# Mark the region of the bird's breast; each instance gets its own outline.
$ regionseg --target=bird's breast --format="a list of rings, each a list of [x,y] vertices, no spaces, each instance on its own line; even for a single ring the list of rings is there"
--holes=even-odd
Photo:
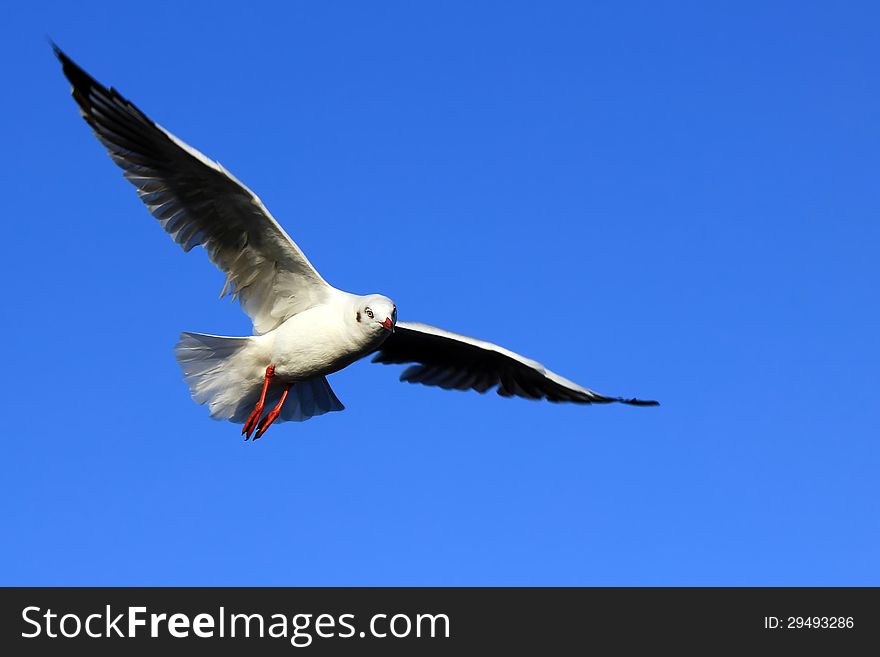
[[[290,318],[275,330],[272,357],[276,375],[283,380],[299,380],[329,374],[340,370],[372,351],[374,347],[347,331],[344,323],[331,321],[317,313],[306,312]]]

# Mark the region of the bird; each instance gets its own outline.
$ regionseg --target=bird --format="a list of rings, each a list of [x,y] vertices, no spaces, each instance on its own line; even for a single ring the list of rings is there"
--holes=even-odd
[[[275,422],[300,421],[344,408],[326,377],[371,354],[375,363],[409,365],[400,376],[401,381],[458,390],[495,391],[501,396],[582,404],[621,403],[636,406],[656,406],[656,401],[605,396],[566,379],[537,362],[492,343],[421,323],[398,321],[396,303],[382,294],[356,295],[329,285],[255,194],[227,170],[159,125],[120,93],[97,82],[54,43],[50,42],[82,116],[158,223],[186,253],[201,245],[212,263],[227,276],[220,296],[231,295],[253,322],[253,335],[241,337],[182,332],[174,351],[193,400],[207,407],[212,418],[241,424],[244,440],[258,440]]]

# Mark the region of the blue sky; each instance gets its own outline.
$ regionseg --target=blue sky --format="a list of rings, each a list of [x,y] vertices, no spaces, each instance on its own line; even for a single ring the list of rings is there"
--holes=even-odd
[[[880,584],[878,282],[880,131],[876,3],[501,3],[150,3],[17,3],[6,8],[2,35],[5,233],[2,403],[6,437],[0,467],[0,584],[617,585]],[[199,249],[185,256],[149,216],[79,117],[45,36],[49,35],[97,79],[118,88],[161,124],[224,165],[255,190],[331,284],[357,293],[383,292],[396,300],[402,320],[423,321],[503,344],[603,393],[660,399],[661,408],[562,406],[398,384],[399,367],[360,363],[330,378],[347,411],[273,429],[254,446],[190,400],[171,351],[180,330],[247,335],[251,327],[238,306],[216,300],[224,279]]]

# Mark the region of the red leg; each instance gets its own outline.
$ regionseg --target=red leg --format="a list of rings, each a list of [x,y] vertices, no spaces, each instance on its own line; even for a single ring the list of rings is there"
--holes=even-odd
[[[278,403],[263,419],[260,423],[258,430],[253,440],[255,440],[261,437],[266,431],[272,423],[276,420],[287,397],[291,386],[289,385],[285,387],[285,388]]]
[[[250,438],[251,434],[256,426],[264,407],[265,399],[268,387],[273,376],[274,376],[275,366],[271,364],[266,369],[261,395],[253,411],[247,420],[243,428],[241,433],[246,435],[246,441]]]

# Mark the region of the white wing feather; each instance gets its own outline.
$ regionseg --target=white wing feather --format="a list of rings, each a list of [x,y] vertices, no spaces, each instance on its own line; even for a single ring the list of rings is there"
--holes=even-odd
[[[218,163],[208,158],[161,127],[115,90],[99,84],[56,47],[55,51],[73,88],[72,92],[83,116],[126,177],[136,188],[141,199],[163,227],[185,251],[202,244],[211,260],[228,277],[222,292],[238,296],[244,310],[252,319],[255,333],[262,334],[275,328],[292,315],[324,302],[338,291],[324,280],[255,194]]]

